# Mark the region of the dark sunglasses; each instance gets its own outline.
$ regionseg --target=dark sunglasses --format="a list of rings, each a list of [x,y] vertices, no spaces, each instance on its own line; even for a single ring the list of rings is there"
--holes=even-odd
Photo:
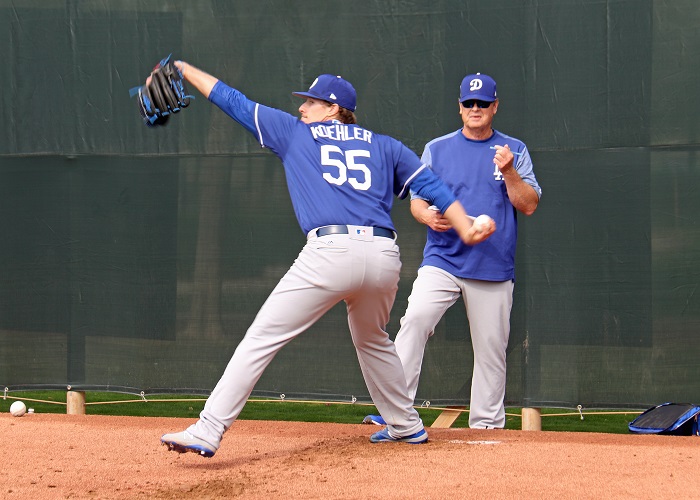
[[[488,108],[491,106],[492,102],[485,101],[481,100],[469,99],[471,100],[466,100],[462,102],[463,107],[467,109],[472,109],[475,103],[476,103],[479,108],[484,109]]]

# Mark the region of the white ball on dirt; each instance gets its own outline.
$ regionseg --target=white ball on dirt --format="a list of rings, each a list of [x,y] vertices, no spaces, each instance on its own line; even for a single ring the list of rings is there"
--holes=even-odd
[[[475,227],[475,229],[480,231],[484,229],[492,220],[488,215],[483,214],[476,217],[476,218],[473,223]]]
[[[20,417],[24,415],[26,413],[27,409],[25,404],[21,401],[15,401],[10,407],[10,412],[13,416]]]

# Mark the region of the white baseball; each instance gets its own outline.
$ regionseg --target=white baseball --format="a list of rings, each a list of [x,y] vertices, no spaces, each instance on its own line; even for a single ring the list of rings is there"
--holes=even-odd
[[[474,226],[477,231],[483,231],[487,225],[489,225],[492,220],[488,215],[483,214],[476,217],[476,218],[473,223]]]
[[[10,412],[13,416],[17,417],[21,417],[22,416],[26,413],[27,409],[25,404],[21,401],[15,401],[10,407]]]

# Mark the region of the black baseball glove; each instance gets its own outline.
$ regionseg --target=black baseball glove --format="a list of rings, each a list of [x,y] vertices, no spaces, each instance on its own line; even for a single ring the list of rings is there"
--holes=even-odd
[[[187,94],[182,73],[173,63],[170,55],[160,61],[152,71],[150,84],[132,89],[138,96],[138,104],[140,113],[146,125],[150,127],[166,125],[170,114],[178,112],[189,105],[191,96]]]

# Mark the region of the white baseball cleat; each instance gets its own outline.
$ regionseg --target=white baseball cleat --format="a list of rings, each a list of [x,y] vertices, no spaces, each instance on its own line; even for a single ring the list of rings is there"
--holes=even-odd
[[[179,453],[193,452],[208,458],[213,457],[218,448],[194,436],[186,431],[177,433],[165,434],[161,437],[161,443],[167,446],[169,451],[175,451]]]

